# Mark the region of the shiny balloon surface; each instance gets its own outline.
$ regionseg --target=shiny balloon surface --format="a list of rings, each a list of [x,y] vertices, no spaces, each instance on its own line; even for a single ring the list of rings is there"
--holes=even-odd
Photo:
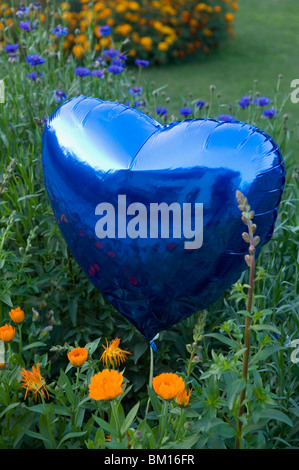
[[[46,187],[57,222],[71,253],[94,285],[148,340],[195,312],[212,304],[236,281],[247,266],[243,258],[248,252],[248,245],[242,238],[242,232],[246,231],[236,199],[237,189],[245,195],[255,213],[256,234],[262,239],[256,252],[271,239],[285,180],[285,166],[279,149],[270,136],[250,124],[234,121],[228,123],[210,119],[196,119],[173,123],[165,126],[137,110],[122,104],[80,96],[61,105],[48,119],[42,137],[42,159]],[[166,222],[160,214],[158,234],[151,226],[151,210],[162,203],[169,209]],[[192,233],[199,232],[199,218],[195,217],[195,207],[202,207],[201,241],[192,244]],[[107,221],[100,234],[96,231],[97,224],[105,215]],[[114,221],[109,218],[113,213],[96,208],[114,208]],[[171,211],[170,206],[179,212]]]

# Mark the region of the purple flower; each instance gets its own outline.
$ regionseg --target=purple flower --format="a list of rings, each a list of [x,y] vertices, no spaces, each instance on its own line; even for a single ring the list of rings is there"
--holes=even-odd
[[[272,108],[273,109],[268,109],[264,110],[263,115],[265,117],[271,119],[275,116],[277,112],[276,109]]]
[[[34,10],[38,10],[42,9],[42,7],[39,1],[36,1],[32,3],[32,4]]]
[[[43,116],[43,121],[46,123],[49,118],[49,116],[45,116],[44,118]]]
[[[186,117],[193,113],[193,109],[189,107],[185,106],[181,108],[180,107],[179,113],[180,111],[180,114]]]
[[[196,106],[200,109],[204,107],[205,103],[205,101],[203,101],[199,100],[198,102],[197,100]]]
[[[113,74],[119,74],[123,72],[124,70],[124,68],[118,65],[111,65],[108,67],[108,71]]]
[[[128,58],[124,55],[123,54],[119,54],[119,59],[120,59],[124,61],[128,60],[126,59]]]
[[[39,54],[33,54],[35,55],[26,56],[26,60],[29,64],[31,66],[35,66],[43,64],[45,61],[41,56],[40,58]]]
[[[28,7],[23,6],[19,6],[17,11],[16,14],[17,17],[21,18],[29,14],[30,10],[30,8]]]
[[[26,74],[26,76],[27,78],[33,80],[31,81],[36,81],[38,79],[43,76],[42,72],[37,72],[33,71]]]
[[[65,101],[67,98],[67,97],[66,93],[62,90],[56,90],[53,92],[54,100],[58,103]]]
[[[5,49],[8,54],[11,53],[15,53],[15,51],[19,49],[19,44],[6,44]]]
[[[136,65],[140,67],[148,67],[150,63],[148,62],[150,61],[140,59],[136,59],[135,62]]]
[[[130,105],[130,100],[127,100],[125,104],[128,106],[130,106],[136,108],[140,106],[144,105],[144,103],[137,100],[136,99],[132,105]]]
[[[104,72],[102,70],[98,69],[97,70],[93,70],[91,74],[91,75],[95,77],[102,78],[104,76]]]
[[[91,75],[91,73],[89,69],[85,67],[76,67],[74,71],[77,76],[82,77],[86,76]]]
[[[100,35],[103,36],[107,36],[111,34],[112,27],[108,25],[104,25],[106,26],[100,26],[98,30]]]
[[[32,30],[36,28],[36,25],[31,21],[21,21],[19,24],[19,26],[22,30],[27,31],[27,32]]]
[[[244,109],[250,105],[250,97],[248,96],[244,96],[240,99],[239,104],[239,106]]]
[[[123,67],[126,65],[123,60],[122,61],[119,57],[114,59],[113,58],[112,63],[113,65],[117,65]]]
[[[119,55],[119,51],[111,48],[107,50],[103,50],[105,51],[103,52],[104,56],[109,57],[111,59],[115,58],[113,57],[118,57]]]
[[[156,109],[156,113],[160,116],[162,116],[167,115],[168,111],[166,107],[158,106]]]
[[[105,61],[104,57],[100,56],[96,58],[95,61],[94,66],[97,67],[106,65],[106,61]]]
[[[256,104],[262,107],[268,105],[270,103],[270,99],[266,97],[256,97],[258,98],[254,98],[253,101]]]
[[[221,121],[228,122],[232,121],[234,120],[234,116],[227,114],[221,114],[223,115],[219,115],[217,119]]]
[[[53,34],[58,38],[62,36],[67,36],[68,30],[68,28],[67,27],[63,27],[59,25],[58,26],[52,29],[51,32]]]
[[[133,97],[140,96],[141,96],[142,90],[143,90],[142,87],[130,87],[129,90],[129,94],[133,96]]]

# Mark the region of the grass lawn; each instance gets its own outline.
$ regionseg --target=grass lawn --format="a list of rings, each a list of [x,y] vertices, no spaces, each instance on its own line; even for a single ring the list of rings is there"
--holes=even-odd
[[[253,80],[258,79],[257,90],[265,97],[276,87],[278,74],[283,74],[283,79],[281,83],[281,97],[287,96],[291,90],[290,85],[292,80],[299,77],[298,57],[299,47],[299,40],[298,27],[299,17],[298,0],[239,0],[240,9],[235,16],[235,30],[237,34],[237,39],[230,39],[216,52],[205,58],[185,64],[151,68],[145,71],[144,76],[150,80],[154,80],[156,88],[168,83],[167,93],[173,98],[169,110],[178,116],[178,110],[190,91],[193,95],[193,99],[200,98],[209,101],[210,97],[209,85],[213,84],[217,86],[217,91],[221,93],[220,101],[223,105],[234,102],[253,89]],[[295,105],[289,99],[284,110],[289,113],[290,124],[299,121],[299,104]],[[221,112],[227,112],[227,107],[222,107]]]

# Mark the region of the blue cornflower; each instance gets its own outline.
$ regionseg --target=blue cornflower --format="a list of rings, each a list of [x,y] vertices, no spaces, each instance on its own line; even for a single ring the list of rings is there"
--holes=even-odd
[[[19,24],[19,26],[22,30],[27,31],[27,32],[32,30],[36,28],[36,25],[31,21],[21,21]]]
[[[52,29],[51,32],[53,34],[58,38],[62,36],[67,36],[68,30],[68,28],[67,27],[63,27],[59,25],[58,26]]]
[[[136,59],[135,62],[136,65],[140,67],[148,67],[150,63],[148,62],[150,61],[140,59]]]
[[[74,71],[77,76],[82,77],[86,76],[91,75],[91,73],[89,69],[88,68],[79,66],[80,67],[76,67]]]
[[[8,54],[11,53],[15,53],[19,48],[19,44],[6,44],[5,49]]]
[[[21,18],[29,14],[30,10],[30,8],[28,7],[23,6],[19,6],[15,14],[16,14],[17,17]]]
[[[263,115],[264,117],[272,119],[276,114],[277,113],[276,109],[272,108],[273,109],[268,109],[264,110]]]
[[[205,101],[203,101],[199,100],[198,102],[197,100],[196,106],[200,109],[204,107],[205,103]]]
[[[217,119],[221,121],[228,122],[232,121],[234,120],[234,116],[227,114],[222,114],[220,115],[219,115]]]
[[[104,50],[103,55],[104,53],[104,56],[111,58],[109,59],[114,59],[112,58],[118,57],[120,52],[117,50],[111,48],[107,50]]]
[[[40,58],[39,54],[33,54],[35,55],[26,56],[26,60],[29,64],[31,66],[35,66],[43,64],[45,61],[41,56]]]
[[[119,59],[120,59],[124,61],[128,60],[126,59],[128,58],[124,55],[123,54],[119,54]]]
[[[125,69],[121,66],[113,64],[108,67],[108,71],[111,73],[115,74],[119,74],[123,72],[124,70]]]
[[[54,90],[53,94],[54,98],[54,100],[58,103],[65,101],[67,98],[67,97],[66,93],[62,90]]]
[[[28,78],[32,80],[32,81],[36,81],[38,79],[43,76],[42,72],[39,72],[33,71],[26,74],[27,79]]]
[[[42,7],[39,1],[36,1],[32,3],[32,4],[34,10],[38,10],[42,9]]]
[[[119,57],[114,59],[113,58],[112,63],[113,65],[117,65],[123,67],[126,65],[123,60],[122,61]]]
[[[266,97],[256,97],[258,98],[254,98],[253,101],[256,104],[262,107],[263,107],[269,104],[270,103],[270,99]]]
[[[112,27],[108,25],[104,25],[106,26],[100,26],[98,30],[100,35],[103,36],[107,36],[111,34]]]
[[[180,114],[186,117],[193,113],[193,109],[189,107],[185,106],[181,108],[180,107],[179,113],[180,111]]]
[[[143,88],[141,87],[130,87],[129,90],[129,94],[133,96],[133,97],[140,96],[141,96]]]
[[[239,106],[244,109],[249,106],[250,106],[250,97],[248,96],[245,96],[241,97],[241,98],[239,102]]]
[[[104,72],[100,69],[96,69],[98,70],[93,70],[91,73],[91,75],[96,77],[101,78],[104,76]]]
[[[102,66],[106,65],[106,62],[104,57],[100,56],[96,58],[95,61],[94,65],[95,67]]]
[[[158,106],[156,109],[156,113],[160,116],[167,115],[168,111],[166,107]]]

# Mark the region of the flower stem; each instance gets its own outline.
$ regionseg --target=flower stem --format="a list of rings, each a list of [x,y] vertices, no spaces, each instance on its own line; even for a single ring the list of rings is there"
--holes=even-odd
[[[45,401],[44,397],[41,395],[40,395],[42,401],[48,427],[49,434],[51,443],[51,448],[54,449],[56,448],[55,440],[53,434],[51,426],[51,424],[49,416],[47,407]]]
[[[242,377],[247,384],[248,376],[248,370],[250,350],[250,328],[251,320],[250,316],[245,316],[244,342],[244,347],[246,348],[243,355],[242,373]],[[244,401],[246,397],[246,386],[240,393],[239,404],[238,418],[237,427],[237,434],[235,442],[235,449],[241,449],[242,433],[242,422],[240,418],[244,413],[245,409]],[[246,309],[249,314],[251,314],[254,286],[255,260],[254,255],[251,255],[251,259],[249,279],[249,283],[250,287],[247,302]]]
[[[154,358],[153,349],[151,345],[150,346],[150,366],[149,383],[149,387],[152,388],[153,375],[154,363]],[[150,398],[148,398],[145,414],[145,416],[147,415],[149,407],[150,402]]]
[[[117,405],[115,401],[116,400],[112,400],[111,402],[111,406],[112,414],[113,414],[117,429],[118,441],[121,442],[122,442],[122,437],[120,427],[120,425],[117,412]]]
[[[161,424],[160,432],[160,436],[158,446],[159,449],[161,445],[165,434],[167,420],[168,408],[168,401],[164,400],[164,405],[162,417],[160,424]]]

